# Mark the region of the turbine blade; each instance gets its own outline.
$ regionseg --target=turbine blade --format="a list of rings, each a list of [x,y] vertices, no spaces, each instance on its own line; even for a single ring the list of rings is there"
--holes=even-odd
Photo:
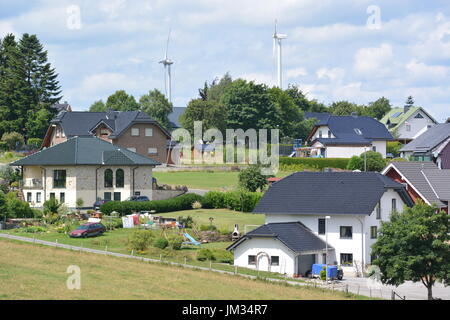
[[[166,47],[165,56],[165,60],[167,60],[168,54],[168,50],[170,38],[171,31],[171,27],[170,26],[167,40]]]

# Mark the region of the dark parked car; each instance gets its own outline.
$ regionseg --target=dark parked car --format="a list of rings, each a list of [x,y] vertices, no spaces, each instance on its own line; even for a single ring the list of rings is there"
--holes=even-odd
[[[77,229],[71,232],[70,232],[69,236],[73,238],[77,238],[81,237],[83,238],[100,235],[104,233],[106,229],[101,223],[89,223],[81,225],[77,228]]]
[[[100,206],[105,203],[110,201],[112,200],[97,200],[93,205],[93,209],[95,210],[99,210]]]
[[[148,197],[146,196],[131,196],[133,197],[129,197],[126,201],[136,201],[140,202],[145,201],[150,201]]]

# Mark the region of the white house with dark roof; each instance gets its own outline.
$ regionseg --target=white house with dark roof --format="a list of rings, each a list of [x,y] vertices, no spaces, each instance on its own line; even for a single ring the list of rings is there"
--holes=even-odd
[[[316,123],[306,140],[311,149],[310,154],[313,157],[336,158],[350,158],[353,156],[358,156],[365,152],[370,150],[378,152],[385,158],[386,157],[387,141],[392,141],[393,137],[384,125],[378,121],[372,118],[364,116],[339,116],[324,114]],[[316,117],[312,113],[310,117]]]
[[[99,199],[120,201],[134,195],[147,196],[151,201],[152,197],[152,169],[160,163],[152,159],[120,147],[98,138],[97,137],[72,137],[66,141],[42,150],[29,156],[10,163],[11,166],[20,166],[22,175],[21,187],[25,200],[29,202],[32,207],[41,208],[45,201],[54,198],[71,208],[75,208],[77,199],[81,198],[84,203],[83,207],[91,208],[95,201]]]
[[[257,268],[261,270],[274,261],[271,270],[291,275],[305,274],[313,263],[325,263],[342,265],[345,274],[359,272],[372,262],[371,246],[376,240],[381,221],[388,221],[393,210],[401,212],[405,205],[412,206],[413,202],[402,184],[398,183],[387,177],[374,172],[297,172],[271,185],[255,208],[253,212],[265,214],[266,225],[244,235],[227,249],[234,251],[235,264],[242,267]],[[328,244],[328,256],[326,256],[325,243],[326,239]],[[267,258],[266,262],[258,261]]]

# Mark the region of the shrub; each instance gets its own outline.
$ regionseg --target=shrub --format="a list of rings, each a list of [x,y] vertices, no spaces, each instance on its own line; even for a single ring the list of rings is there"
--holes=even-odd
[[[197,260],[202,261],[211,260],[215,261],[216,259],[213,253],[210,249],[200,249],[197,254]]]
[[[200,227],[200,231],[213,231],[217,230],[217,227],[213,225],[201,225]]]
[[[134,230],[128,240],[129,248],[136,251],[143,251],[147,249],[151,242],[153,238],[153,234],[151,231],[147,230]]]
[[[192,228],[194,222],[192,217],[190,216],[185,217],[183,216],[179,216],[177,220],[177,221],[181,224],[186,228]]]
[[[21,228],[17,230],[18,232],[31,233],[41,233],[46,232],[46,228],[39,226],[28,226],[30,227]]]
[[[327,267],[323,266],[321,272],[320,270],[320,274],[319,275],[321,280],[325,281],[326,279],[326,271],[327,273],[326,268]]]
[[[192,209],[192,204],[197,201],[202,202],[202,196],[195,194],[188,193],[177,197],[164,200],[159,200],[139,202],[133,201],[111,201],[101,205],[100,209],[103,214],[110,214],[114,211],[118,212],[121,216],[130,214],[134,211],[149,211],[154,210],[159,213],[175,211],[179,211]]]
[[[365,167],[364,162],[366,162],[366,171],[381,171],[386,165],[386,161],[379,152],[371,151],[367,151],[358,157],[356,156],[352,157],[348,164],[347,169],[352,170],[359,170],[364,171]]]
[[[202,208],[202,204],[198,201],[196,201],[192,204],[192,208],[195,209],[200,209]]]
[[[400,149],[404,146],[398,141],[389,141],[387,142],[386,151],[387,153],[391,153],[394,157],[398,157],[400,154]]]
[[[230,252],[224,249],[214,249],[213,251],[213,255],[216,261],[222,263],[227,263],[232,264],[234,261],[234,255]]]
[[[39,149],[42,144],[42,139],[40,138],[29,138],[27,142],[27,146],[31,149]]]
[[[204,208],[226,208],[237,211],[251,212],[262,197],[262,193],[257,192],[239,191],[230,191],[226,192],[210,191],[204,195],[202,204]]]
[[[238,176],[239,181],[239,185],[243,188],[251,192],[256,192],[258,189],[262,192],[268,183],[267,178],[272,176],[263,175],[261,172],[262,167],[258,165],[251,165],[240,172]]]
[[[58,213],[58,209],[59,209],[61,205],[56,198],[50,198],[49,200],[45,201],[43,205],[45,215],[46,214],[50,213],[54,214]]]
[[[158,238],[154,241],[153,246],[157,248],[164,249],[169,245],[169,244],[168,240],[162,237]]]
[[[225,194],[224,192],[216,191],[208,191],[203,197],[202,203],[203,207],[208,208],[223,208],[225,207],[224,202]]]
[[[21,201],[17,196],[16,192],[8,192],[10,193],[6,194],[5,201],[5,207],[7,214],[8,218],[32,218],[34,217],[34,213],[32,209],[30,208],[29,203],[25,201]]]
[[[349,159],[345,158],[303,158],[297,157],[293,158],[289,157],[279,157],[279,163],[280,167],[284,165],[303,165],[306,167],[308,167],[321,170],[325,168],[335,168],[346,169]]]
[[[178,235],[174,235],[170,237],[169,238],[168,242],[170,247],[174,250],[180,250],[182,246],[184,239],[182,236]]]
[[[8,133],[4,133],[1,139],[3,141],[7,144],[9,149],[11,150],[15,150],[16,148],[20,148],[23,144],[24,143],[24,139],[22,135],[16,132],[10,132]]]

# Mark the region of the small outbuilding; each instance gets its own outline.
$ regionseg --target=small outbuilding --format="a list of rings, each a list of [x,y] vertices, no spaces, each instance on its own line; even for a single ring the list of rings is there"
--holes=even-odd
[[[311,270],[313,263],[325,263],[324,253],[328,250],[333,252],[334,248],[328,245],[308,228],[300,222],[286,222],[282,223],[269,223],[261,226],[247,233],[226,249],[234,252],[234,265],[263,271],[277,272],[291,276],[306,276]]]

